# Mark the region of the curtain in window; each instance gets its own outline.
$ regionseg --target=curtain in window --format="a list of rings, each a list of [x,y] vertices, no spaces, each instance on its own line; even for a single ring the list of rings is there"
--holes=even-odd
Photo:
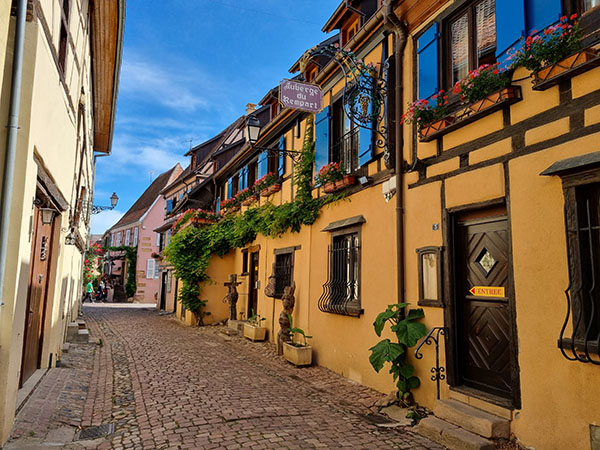
[[[496,29],[495,6],[495,0],[485,0],[478,4],[475,9],[476,17],[477,49],[477,53],[478,59],[482,56],[490,53],[496,49]]]
[[[468,15],[466,13],[451,24],[451,45],[452,67],[453,78],[452,79],[453,84],[467,75],[469,70],[469,52],[468,29]]]

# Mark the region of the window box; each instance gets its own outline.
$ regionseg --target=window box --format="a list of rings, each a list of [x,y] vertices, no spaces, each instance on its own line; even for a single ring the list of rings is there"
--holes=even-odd
[[[251,195],[253,196],[249,197],[241,202],[242,205],[245,206],[249,206],[256,202],[257,200],[257,199],[256,195]]]
[[[261,191],[260,195],[263,197],[268,197],[268,196],[272,195],[281,190],[281,185],[280,183],[276,183]]]
[[[419,133],[422,140],[427,137],[436,133],[447,127],[453,123],[454,123],[455,117],[453,116],[450,116],[440,119],[422,127]]]
[[[244,337],[245,337],[253,341],[264,341],[266,338],[266,331],[267,331],[266,327],[252,325],[248,323],[244,323]]]
[[[330,193],[335,192],[355,184],[355,177],[351,175],[344,175],[344,179],[330,183],[326,183],[323,187],[324,193]]]
[[[521,87],[517,86],[509,86],[499,91],[494,93],[482,100],[473,104],[446,118],[452,117],[452,122],[449,124],[425,135],[421,132],[420,142],[428,142],[438,138],[446,134],[456,130],[483,117],[501,109],[522,99]],[[476,103],[483,102],[478,106],[482,109],[476,110]]]
[[[222,213],[225,214],[234,213],[240,210],[240,206],[238,205],[234,205],[236,206],[232,206],[222,209]]]
[[[201,218],[195,218],[190,221],[195,225],[208,225],[213,224],[216,222],[212,219],[206,218],[199,217]]]
[[[533,90],[545,90],[559,83],[563,80],[574,76],[584,72],[600,65],[600,58],[594,49],[585,49],[570,56],[552,65],[544,67],[537,72],[533,73],[534,78],[533,83]]]
[[[312,364],[312,349],[310,345],[304,346],[297,346],[290,343],[284,342],[283,345],[283,354],[285,359],[293,364],[297,366],[308,366]]]

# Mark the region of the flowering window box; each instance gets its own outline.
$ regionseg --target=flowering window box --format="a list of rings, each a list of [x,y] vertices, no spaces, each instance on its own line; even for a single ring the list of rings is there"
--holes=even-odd
[[[492,113],[497,111],[522,99],[521,87],[517,86],[508,86],[508,87],[489,95],[484,99],[469,105],[460,111],[446,118],[452,122],[442,127],[440,126],[434,130],[430,130],[427,135],[420,131],[420,142],[428,142],[438,138],[446,134],[456,130]]]
[[[255,195],[251,195],[253,196],[247,198],[240,203],[244,206],[249,206],[256,202],[257,201],[257,197]]]
[[[267,197],[281,190],[281,185],[280,183],[276,183],[261,191],[260,195],[263,197]]]
[[[455,118],[454,116],[447,116],[447,117],[437,120],[429,124],[423,125],[419,131],[419,134],[422,140],[427,137],[431,135],[440,131],[453,123]]]
[[[600,58],[595,50],[591,49],[584,49],[554,64],[543,67],[538,71],[533,73],[533,90],[545,90],[556,85],[562,81],[589,70],[596,67],[600,66]]]
[[[326,183],[323,187],[324,193],[330,193],[335,192],[355,184],[355,177],[351,175],[344,175],[343,179],[330,183]]]
[[[192,219],[193,224],[198,225],[205,225],[214,224],[216,220],[204,217],[198,217],[200,218],[196,218]]]

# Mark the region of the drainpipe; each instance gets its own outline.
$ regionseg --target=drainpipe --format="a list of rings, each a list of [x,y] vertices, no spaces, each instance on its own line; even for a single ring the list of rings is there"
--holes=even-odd
[[[8,249],[11,204],[16,157],[19,114],[20,102],[24,47],[27,6],[27,0],[18,0],[16,20],[12,73],[10,107],[7,128],[7,142],[3,176],[2,193],[0,200],[0,307],[4,305],[3,299],[5,277]]]
[[[402,154],[403,146],[403,133],[402,124],[398,113],[402,110],[403,100],[403,60],[407,39],[407,29],[405,24],[398,19],[394,12],[389,0],[386,5],[386,9],[384,25],[393,32],[394,46],[395,78],[395,143],[395,165],[396,187],[396,226],[397,248],[397,302],[401,303],[405,302],[404,293],[404,237],[403,216],[404,212],[403,207],[403,182],[402,178],[403,160]]]

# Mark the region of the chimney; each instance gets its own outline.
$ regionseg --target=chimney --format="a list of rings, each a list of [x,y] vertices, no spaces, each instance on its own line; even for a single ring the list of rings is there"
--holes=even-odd
[[[256,104],[248,103],[246,106],[246,115],[249,115],[255,112],[256,110]]]

